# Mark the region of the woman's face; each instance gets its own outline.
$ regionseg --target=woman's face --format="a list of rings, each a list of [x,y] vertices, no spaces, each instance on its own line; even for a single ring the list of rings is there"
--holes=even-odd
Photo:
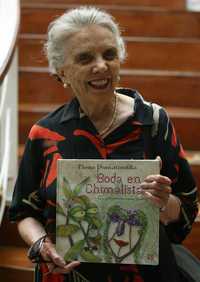
[[[67,41],[65,51],[66,58],[65,61],[65,65],[62,71],[67,81],[70,85],[75,95],[80,102],[92,101],[94,99],[106,99],[108,96],[113,94],[118,82],[120,63],[115,37],[113,35],[111,31],[103,27],[94,25],[83,28],[79,31],[71,36]]]

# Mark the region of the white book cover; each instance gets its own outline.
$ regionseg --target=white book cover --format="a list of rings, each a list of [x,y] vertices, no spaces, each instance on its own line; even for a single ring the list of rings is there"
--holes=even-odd
[[[66,261],[77,260],[83,262],[106,263],[136,264],[157,265],[159,260],[158,256],[159,248],[159,209],[152,204],[143,194],[141,190],[140,185],[149,174],[158,174],[160,170],[158,160],[82,160],[62,159],[58,161],[57,171],[58,175],[57,180],[57,197],[56,220],[56,248],[58,252]]]

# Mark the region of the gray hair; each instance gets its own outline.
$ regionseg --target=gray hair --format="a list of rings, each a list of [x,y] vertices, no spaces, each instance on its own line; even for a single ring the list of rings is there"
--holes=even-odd
[[[126,55],[125,43],[121,35],[120,29],[112,16],[106,12],[97,8],[88,6],[80,6],[82,7],[72,9],[66,12],[55,20],[51,22],[48,28],[48,37],[47,41],[44,46],[44,49],[48,60],[51,73],[56,74],[58,69],[64,66],[65,58],[65,46],[67,38],[71,35],[78,31],[83,27],[93,24],[99,25],[106,28],[112,32],[116,40],[119,58],[121,62],[125,59]]]

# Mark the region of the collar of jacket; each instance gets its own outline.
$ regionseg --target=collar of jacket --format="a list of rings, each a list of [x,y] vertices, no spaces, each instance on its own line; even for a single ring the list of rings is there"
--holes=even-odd
[[[128,88],[116,88],[116,92],[125,95],[132,97],[134,100],[134,108],[133,112],[134,118],[135,116],[134,121],[139,123],[142,125],[153,125],[153,109],[151,103],[144,100],[143,98],[136,90]],[[60,122],[63,123],[67,122],[72,119],[80,119],[80,112],[79,110],[80,106],[78,100],[75,98],[65,105],[63,113],[61,117]]]

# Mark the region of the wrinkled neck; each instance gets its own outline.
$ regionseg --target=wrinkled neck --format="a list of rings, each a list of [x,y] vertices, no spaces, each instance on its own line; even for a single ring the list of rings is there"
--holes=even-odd
[[[116,103],[116,94],[114,93],[113,95],[108,97],[105,99],[102,97],[101,101],[94,99],[94,101],[86,103],[80,103],[81,108],[82,110],[88,117],[94,125],[99,132],[100,132],[107,126],[111,123],[112,123],[113,117],[115,113]]]

